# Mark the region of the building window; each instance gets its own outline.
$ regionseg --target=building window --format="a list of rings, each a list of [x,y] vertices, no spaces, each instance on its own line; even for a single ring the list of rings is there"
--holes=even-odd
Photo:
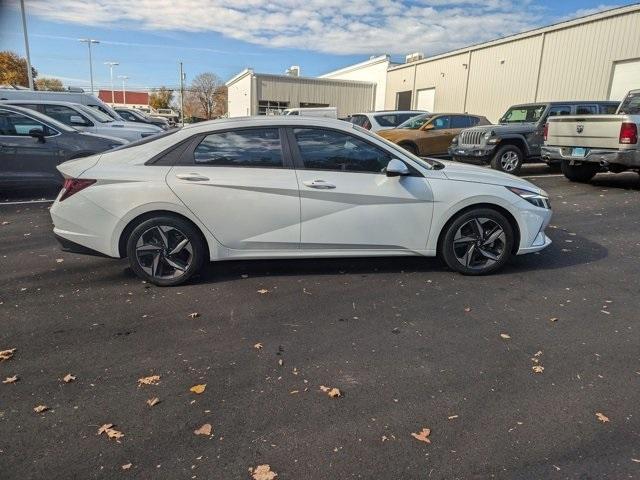
[[[329,104],[321,103],[304,102],[300,102],[300,108],[320,108],[327,107],[331,106]]]
[[[283,110],[287,109],[289,105],[289,102],[277,101],[262,100],[258,102],[258,115],[277,115],[281,114]]]

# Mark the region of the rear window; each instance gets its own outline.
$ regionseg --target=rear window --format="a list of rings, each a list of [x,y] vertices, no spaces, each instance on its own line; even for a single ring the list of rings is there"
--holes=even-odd
[[[126,149],[137,146],[147,144],[174,134],[181,130],[179,127],[174,129],[170,130],[159,133],[153,135],[147,136],[141,139],[127,144],[116,148],[110,151],[119,150]]]
[[[640,91],[637,92],[629,93],[620,106],[619,111],[620,114],[628,114],[635,115],[640,114]]]

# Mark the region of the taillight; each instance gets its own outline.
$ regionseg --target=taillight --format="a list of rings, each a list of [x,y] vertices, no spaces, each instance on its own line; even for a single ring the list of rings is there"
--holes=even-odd
[[[63,188],[63,192],[59,200],[60,201],[64,200],[95,183],[96,183],[96,179],[88,179],[66,178],[64,182]]]
[[[547,141],[548,135],[549,124],[545,122],[543,135],[544,141]]]
[[[636,123],[627,122],[623,122],[621,126],[619,140],[619,144],[636,144],[638,141],[638,131]]]

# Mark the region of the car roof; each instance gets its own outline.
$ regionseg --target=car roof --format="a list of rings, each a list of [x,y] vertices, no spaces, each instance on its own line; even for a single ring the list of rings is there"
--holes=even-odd
[[[568,105],[572,106],[575,105],[591,105],[596,104],[600,105],[613,104],[619,104],[619,101],[605,100],[573,100],[571,101],[561,101],[539,102],[519,104],[513,105],[509,108],[521,107],[538,106],[545,106]]]
[[[51,104],[55,105],[76,106],[81,106],[85,107],[85,105],[75,102],[62,101],[52,100],[44,100],[34,99],[32,100],[6,100],[5,102],[15,105],[26,104]]]
[[[196,132],[199,130],[207,131],[212,129],[237,128],[261,126],[264,127],[272,126],[276,127],[291,126],[313,126],[334,128],[338,128],[344,130],[353,129],[354,125],[348,122],[342,120],[316,116],[296,116],[270,115],[268,116],[261,116],[222,118],[200,122],[184,126],[182,129],[191,132]]]
[[[360,112],[351,114],[351,116],[356,115],[369,115],[390,114],[394,114],[415,113],[416,115],[426,113],[431,113],[424,110],[381,110],[383,111],[364,112]]]

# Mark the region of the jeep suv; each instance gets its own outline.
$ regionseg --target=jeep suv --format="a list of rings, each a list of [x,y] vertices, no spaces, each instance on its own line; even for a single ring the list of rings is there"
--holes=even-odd
[[[615,112],[619,103],[608,101],[571,101],[569,102],[552,102],[517,105],[509,108],[496,125],[480,126],[464,130],[453,139],[448,151],[454,160],[490,164],[492,168],[512,174],[518,174],[524,162],[541,161],[541,149],[544,138],[544,127],[549,117],[575,115],[606,114]],[[559,168],[559,165],[549,163],[552,168]]]

